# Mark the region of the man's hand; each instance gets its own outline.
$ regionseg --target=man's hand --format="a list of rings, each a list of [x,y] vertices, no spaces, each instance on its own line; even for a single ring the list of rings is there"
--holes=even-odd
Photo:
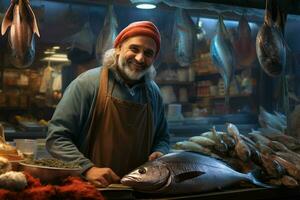
[[[150,161],[154,160],[162,156],[163,155],[165,155],[163,153],[156,151],[158,152],[153,152],[148,158],[149,162]]]
[[[106,187],[112,183],[118,183],[120,180],[119,176],[118,176],[109,168],[103,168],[93,167],[89,169],[88,169],[85,174],[86,179],[89,181],[97,187]]]

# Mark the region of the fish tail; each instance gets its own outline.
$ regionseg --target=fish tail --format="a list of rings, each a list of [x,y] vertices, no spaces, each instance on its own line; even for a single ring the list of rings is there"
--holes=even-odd
[[[251,172],[247,173],[248,178],[250,179],[252,183],[258,186],[260,186],[266,188],[275,188],[275,186],[270,185],[260,182],[254,175],[255,172]]]

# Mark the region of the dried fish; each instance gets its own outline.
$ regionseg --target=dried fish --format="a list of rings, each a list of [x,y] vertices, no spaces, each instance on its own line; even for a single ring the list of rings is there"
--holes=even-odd
[[[190,65],[193,60],[195,51],[196,35],[196,31],[195,26],[192,20],[187,11],[183,9],[177,8],[176,12],[175,13],[175,21],[173,29],[172,38],[173,50],[174,48],[175,54],[175,60],[177,61],[180,66],[185,67]]]
[[[281,31],[277,25],[276,26],[272,18],[272,6],[277,7],[276,1],[266,0],[266,8],[265,13],[264,22],[257,35],[256,40],[256,49],[259,62],[261,67],[268,75],[273,77],[278,76],[283,72],[286,62],[286,47],[284,39]],[[275,4],[271,4],[271,2],[274,3]]]
[[[36,19],[28,0],[19,0],[17,1],[12,1],[7,11],[6,11],[4,19],[2,23],[1,30],[1,34],[4,35],[7,31],[10,26],[10,29],[8,34],[8,38],[11,49],[10,61],[15,67],[20,68],[26,68],[32,64],[35,56],[35,48],[34,33],[39,37],[40,36]]]
[[[104,24],[98,36],[96,46],[96,57],[99,62],[101,62],[103,54],[109,49],[113,48],[113,44],[116,37],[118,33],[117,31],[118,25],[117,19],[116,15],[114,11],[113,5],[109,5],[108,7],[108,11],[104,21]]]
[[[250,67],[256,59],[256,54],[255,43],[252,39],[251,33],[251,29],[248,22],[246,15],[247,14],[243,14],[240,19],[239,21],[238,30],[238,37],[235,39],[234,44],[235,53],[237,58],[237,66],[242,67]]]

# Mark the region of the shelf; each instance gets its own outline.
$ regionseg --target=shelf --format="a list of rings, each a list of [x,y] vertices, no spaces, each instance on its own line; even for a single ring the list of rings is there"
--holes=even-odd
[[[159,85],[185,85],[185,86],[189,85],[193,85],[194,83],[195,82],[184,81],[180,82],[182,81],[154,81]]]
[[[228,97],[230,98],[241,98],[250,97],[253,95],[251,94],[241,94],[237,95],[232,95]],[[197,96],[197,99],[205,98],[216,99],[222,99],[226,97],[224,96]]]

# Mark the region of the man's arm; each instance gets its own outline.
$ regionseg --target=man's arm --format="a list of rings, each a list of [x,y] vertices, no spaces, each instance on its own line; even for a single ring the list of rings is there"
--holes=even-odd
[[[154,143],[152,148],[152,152],[160,152],[163,154],[167,154],[169,151],[169,147],[170,139],[167,121],[165,115],[165,111],[164,107],[163,100],[160,93],[158,87],[157,89],[157,98],[154,105],[156,112],[153,116],[157,119],[157,123],[155,132]]]
[[[89,117],[90,105],[92,101],[90,85],[85,81],[79,77],[69,85],[57,107],[53,116],[49,123],[48,130],[48,134],[46,140],[46,147],[49,152],[53,157],[67,161],[77,162],[80,164],[84,171],[89,168],[93,166],[93,163],[82,154],[78,149],[79,143],[85,136],[82,135],[84,130],[84,126]],[[77,146],[75,145],[77,142]]]

